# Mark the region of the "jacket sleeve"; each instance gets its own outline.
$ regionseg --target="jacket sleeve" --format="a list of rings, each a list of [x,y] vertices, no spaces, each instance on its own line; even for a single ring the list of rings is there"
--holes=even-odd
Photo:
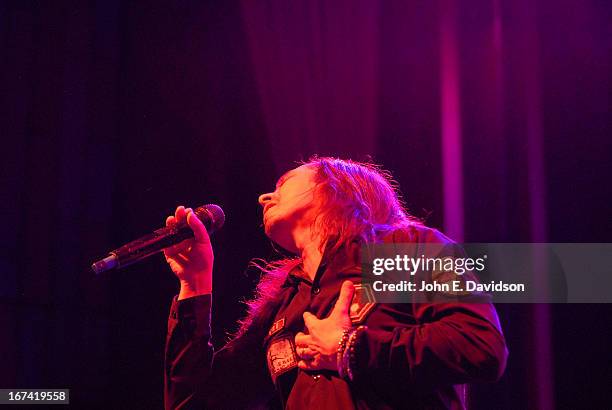
[[[210,374],[213,355],[213,348],[211,341],[210,319],[211,315],[211,295],[203,295],[178,301],[175,296],[172,304],[168,324],[165,352],[164,401],[165,409],[178,409],[193,408],[204,405],[200,401],[200,386],[204,386]]]
[[[445,386],[474,382],[492,382],[500,378],[505,368],[508,352],[496,311],[488,296],[470,293],[459,297],[455,295],[435,294],[404,304],[380,304],[372,315],[372,325],[360,334],[356,344],[355,371],[386,390],[393,388],[397,389],[400,382],[405,388],[423,392],[432,391]],[[440,258],[465,256],[463,249],[435,230],[429,229],[417,237],[418,251],[415,255],[432,255]],[[442,282],[461,278],[443,271],[441,276],[437,276],[437,280]],[[416,239],[396,235],[394,242],[408,242]],[[386,319],[394,318],[395,326],[380,326]],[[425,273],[424,280],[432,281],[432,273]],[[478,280],[469,272],[461,276]]]
[[[174,299],[169,316],[165,353],[165,374],[164,399],[165,409],[225,409],[248,408],[266,405],[275,399],[274,388],[265,363],[265,359],[258,335],[248,334],[238,339],[233,340],[215,353],[211,342],[211,295],[204,295],[178,301]]]
[[[361,333],[357,342],[356,363],[356,372],[359,377],[365,377],[376,385],[397,389],[400,382],[408,389],[424,392],[432,391],[444,386],[480,381],[496,381],[504,371],[508,353],[503,335],[500,329],[495,310],[491,304],[479,304],[437,303],[415,305],[416,324],[398,326],[392,329],[370,328]]]

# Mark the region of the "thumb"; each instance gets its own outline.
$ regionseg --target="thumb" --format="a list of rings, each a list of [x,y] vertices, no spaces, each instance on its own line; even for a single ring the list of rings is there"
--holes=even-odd
[[[309,331],[315,326],[316,321],[318,321],[317,317],[311,313],[309,312],[304,312],[303,315],[304,324]]]
[[[342,285],[338,299],[331,314],[332,315],[338,317],[345,316],[349,316],[349,310],[350,306],[354,293],[354,284],[350,281],[346,280]]]
[[[207,231],[203,224],[194,212],[190,209],[187,215],[187,222],[190,228],[193,230],[195,239],[197,243],[208,244],[210,243],[210,239]]]

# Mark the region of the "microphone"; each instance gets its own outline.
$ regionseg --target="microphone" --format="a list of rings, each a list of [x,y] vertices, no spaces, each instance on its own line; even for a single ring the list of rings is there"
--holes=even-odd
[[[158,229],[153,232],[110,252],[108,256],[92,264],[93,271],[97,274],[113,269],[118,269],[133,264],[182,241],[194,237],[193,232],[186,222],[179,224]],[[224,225],[225,219],[225,215],[221,207],[213,204],[207,204],[194,210],[194,213],[204,225],[208,233],[211,234],[218,230]]]

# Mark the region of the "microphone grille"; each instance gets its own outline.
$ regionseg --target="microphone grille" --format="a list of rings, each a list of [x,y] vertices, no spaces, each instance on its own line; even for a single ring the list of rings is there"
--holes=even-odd
[[[225,215],[221,207],[217,205],[213,204],[207,204],[203,206],[208,212],[210,216],[210,222],[209,233],[211,233],[221,229],[225,222]]]

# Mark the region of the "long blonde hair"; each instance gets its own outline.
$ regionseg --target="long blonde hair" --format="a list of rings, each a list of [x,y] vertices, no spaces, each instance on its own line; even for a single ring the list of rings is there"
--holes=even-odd
[[[381,234],[420,222],[406,211],[395,181],[389,172],[372,163],[366,163],[327,157],[314,157],[304,164],[315,169],[315,180],[321,205],[320,212],[314,222],[316,229],[328,251],[333,254],[352,242],[363,243],[375,241]]]

